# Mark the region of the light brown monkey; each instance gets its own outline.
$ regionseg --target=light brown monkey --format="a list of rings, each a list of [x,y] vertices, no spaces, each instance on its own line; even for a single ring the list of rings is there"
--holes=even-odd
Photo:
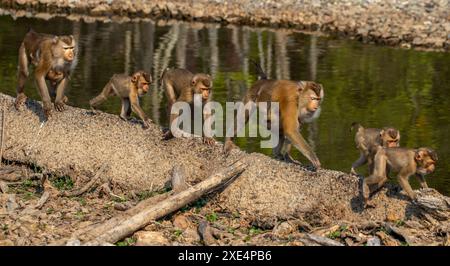
[[[414,174],[415,174],[419,181],[422,188],[428,188],[424,176],[431,173],[435,170],[435,165],[438,159],[436,152],[429,148],[423,148],[413,149],[396,147],[394,148],[384,148],[378,145],[374,159],[374,166],[372,174],[363,180],[362,192],[364,201],[364,207],[374,207],[368,201],[370,194],[370,190],[369,185],[376,185],[375,191],[382,187],[388,177],[388,173],[392,171],[397,173],[398,182],[402,188],[413,201],[417,198],[409,183],[409,177]]]
[[[51,94],[55,94],[55,109],[62,112],[65,108],[65,102],[67,102],[67,97],[63,94],[71,72],[75,68],[77,60],[77,43],[72,35],[66,36],[60,36],[38,33],[30,30],[25,36],[23,41],[19,49],[19,56],[18,77],[17,96],[15,105],[18,110],[25,102],[27,97],[24,92],[24,88],[29,72],[28,68],[30,62],[35,66],[34,75],[39,92],[42,98],[45,118],[48,118],[51,114],[52,109],[51,98]],[[50,81],[50,92],[47,86],[46,80]]]
[[[171,114],[172,107],[175,102],[186,102],[192,105],[194,100],[194,94],[201,94],[203,104],[207,103],[210,99],[213,82],[211,76],[207,74],[201,73],[194,74],[188,70],[176,68],[174,69],[166,69],[162,74],[160,80],[161,84],[164,88],[168,102],[169,122],[169,130],[165,133],[163,138],[166,140],[173,137],[170,127],[172,123],[178,116],[178,114]],[[203,137],[203,142],[211,145],[215,143],[214,139],[207,137]],[[211,115],[204,113],[203,116],[205,120]]]
[[[321,166],[319,159],[300,133],[301,126],[305,123],[309,123],[318,118],[320,114],[321,104],[324,98],[324,93],[323,86],[318,83],[310,81],[275,80],[267,78],[257,63],[253,61],[257,66],[259,72],[259,79],[247,92],[243,100],[246,105],[250,100],[256,103],[263,102],[279,102],[279,107],[280,123],[279,142],[274,151],[275,156],[290,162],[299,163],[291,157],[289,153],[293,144],[318,170]],[[235,147],[231,137],[227,137],[225,141],[224,148],[226,154]],[[245,123],[248,123],[249,115],[246,111],[245,118]],[[237,127],[235,127],[233,136],[236,136]]]
[[[378,146],[387,147],[400,147],[400,133],[397,129],[390,127],[385,127],[381,129],[373,128],[365,128],[361,125],[357,123],[352,123],[351,129],[356,129],[355,140],[356,146],[360,151],[360,157],[352,165],[351,174],[358,175],[355,169],[368,162],[369,172],[370,174],[372,172],[373,164],[373,158]]]
[[[131,111],[137,114],[142,119],[144,128],[148,128],[151,121],[147,116],[140,106],[138,98],[144,95],[149,91],[149,86],[152,82],[151,76],[147,73],[143,71],[137,71],[131,76],[124,74],[114,74],[110,80],[105,86],[100,94],[94,98],[90,100],[90,105],[93,110],[99,105],[105,101],[111,96],[117,96],[121,98],[122,104],[120,118],[126,121],[130,119]]]

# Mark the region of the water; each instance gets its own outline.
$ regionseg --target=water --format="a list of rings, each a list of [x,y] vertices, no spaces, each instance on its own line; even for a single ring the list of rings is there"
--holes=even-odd
[[[240,100],[247,88],[256,80],[255,71],[247,58],[258,60],[271,78],[301,80],[315,80],[323,84],[325,91],[322,114],[317,122],[304,127],[302,133],[314,148],[324,167],[348,172],[353,161],[357,159],[359,154],[354,145],[353,134],[348,130],[354,120],[371,127],[394,126],[402,132],[401,145],[408,147],[428,146],[436,149],[439,159],[436,172],[428,177],[429,186],[437,189],[442,193],[450,195],[449,165],[450,161],[449,127],[450,81],[450,53],[413,51],[362,44],[356,41],[314,36],[282,30],[272,30],[244,27],[195,24],[172,22],[147,22],[118,24],[97,22],[93,23],[75,22],[60,18],[45,20],[22,18],[15,20],[8,16],[0,16],[0,91],[14,96],[16,84],[17,50],[24,35],[31,25],[36,31],[58,34],[73,34],[80,41],[79,63],[67,90],[71,105],[87,108],[89,99],[99,93],[113,73],[130,73],[141,68],[151,72],[156,81],[165,67],[184,67],[196,72],[210,73],[214,79],[213,100],[223,103],[232,100]],[[142,99],[141,104],[152,120],[167,127],[166,100],[163,91],[154,83],[151,92]],[[245,151],[272,154],[270,149],[259,149],[259,139],[241,138],[236,142]],[[116,114],[120,113],[120,100],[112,98],[99,109]],[[32,81],[26,87],[27,95],[35,99],[40,99]],[[308,161],[295,150],[294,157],[303,162]],[[413,177],[413,187],[417,188],[418,184]],[[365,175],[366,171],[362,166],[359,171]]]

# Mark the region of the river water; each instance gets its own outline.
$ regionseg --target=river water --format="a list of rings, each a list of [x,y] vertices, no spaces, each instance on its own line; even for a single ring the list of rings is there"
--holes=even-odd
[[[357,121],[368,127],[394,126],[401,131],[401,145],[408,147],[428,146],[436,150],[439,157],[436,171],[428,177],[429,186],[437,189],[442,193],[450,196],[450,146],[449,142],[450,66],[450,53],[416,51],[362,44],[356,41],[310,35],[284,30],[276,30],[209,24],[166,22],[113,23],[73,21],[60,18],[45,20],[33,18],[13,18],[9,16],[0,16],[0,91],[14,96],[16,87],[17,51],[23,36],[31,26],[35,31],[56,34],[73,34],[79,41],[79,62],[67,90],[70,105],[87,108],[89,99],[99,93],[113,73],[129,73],[141,69],[151,72],[154,80],[158,79],[162,70],[168,67],[181,67],[197,72],[210,73],[214,79],[213,100],[223,104],[227,101],[240,100],[249,86],[256,80],[255,70],[249,61],[249,57],[259,62],[270,77],[278,79],[313,80],[322,83],[325,89],[325,96],[321,116],[318,121],[303,128],[302,133],[314,148],[320,159],[323,167],[348,172],[353,161],[357,159],[359,154],[354,145],[353,133],[349,130],[352,122]],[[141,105],[152,120],[164,126],[168,126],[165,95],[155,82],[150,93],[141,99]],[[260,152],[270,155],[271,149],[261,149],[257,138],[240,138],[235,141],[243,149],[249,152]],[[101,106],[101,110],[116,114],[120,113],[120,100],[112,98]],[[40,99],[31,78],[26,87],[27,95],[34,99]],[[294,157],[307,164],[306,159],[295,150]],[[364,166],[358,170],[363,174],[367,173]],[[417,188],[418,184],[413,177],[413,187]]]

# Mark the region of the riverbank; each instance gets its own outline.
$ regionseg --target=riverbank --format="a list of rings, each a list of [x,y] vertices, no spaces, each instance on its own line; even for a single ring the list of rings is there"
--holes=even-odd
[[[359,196],[360,178],[342,172],[324,169],[314,173],[298,165],[282,162],[261,154],[235,150],[227,157],[222,152],[222,145],[207,146],[198,139],[175,139],[168,141],[161,141],[161,128],[154,123],[145,131],[138,122],[126,122],[114,115],[100,112],[94,115],[88,110],[68,106],[65,112],[55,112],[49,121],[41,124],[42,114],[41,103],[29,100],[25,109],[21,111],[15,110],[12,97],[0,93],[0,109],[6,111],[3,160],[24,167],[18,174],[0,168],[0,179],[12,181],[1,186],[0,203],[0,216],[7,231],[9,244],[44,245],[69,237],[72,232],[117,215],[129,205],[133,206],[145,199],[166,191],[165,186],[175,164],[184,168],[186,180],[189,185],[195,185],[220,169],[239,160],[247,165],[246,170],[224,188],[201,199],[158,223],[148,225],[145,230],[162,232],[169,240],[163,244],[200,244],[195,230],[205,219],[221,231],[216,244],[227,245],[264,244],[311,245],[315,244],[305,240],[305,232],[337,240],[334,244],[361,245],[368,244],[376,235],[378,245],[448,245],[450,233],[448,199],[432,189],[416,191],[420,200],[412,203],[403,192],[398,192],[398,185],[388,184],[372,197],[372,203],[377,207],[363,210]],[[75,197],[60,196],[53,191],[83,187],[96,176],[99,169],[101,183],[107,184],[113,194],[103,193],[100,187],[93,192]],[[54,185],[44,189],[50,192],[49,202],[39,205],[41,195],[39,182],[32,177],[45,175]],[[188,217],[189,222],[176,221],[179,215]],[[154,233],[140,233],[154,240]],[[388,237],[385,232],[398,230]],[[0,242],[7,236],[0,232]],[[186,235],[186,242],[178,237]],[[394,235],[404,240],[396,241]]]
[[[281,27],[314,32],[318,31],[332,35],[354,38],[366,43],[374,43],[407,48],[422,48],[437,50],[448,50],[450,46],[450,3],[446,1],[402,1],[374,0],[358,1],[354,0],[336,1],[304,1],[282,0],[278,1],[236,0],[227,1],[219,0],[174,1],[160,0],[155,1],[143,0],[134,1],[120,0],[90,0],[86,1],[60,0],[0,0],[0,6],[13,9],[43,11],[54,13],[73,14],[82,14],[99,17],[123,16],[156,19],[166,19],[170,18],[191,21],[199,21],[261,26]]]

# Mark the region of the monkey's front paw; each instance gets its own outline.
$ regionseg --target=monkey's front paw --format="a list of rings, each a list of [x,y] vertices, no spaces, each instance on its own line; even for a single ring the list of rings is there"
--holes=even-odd
[[[372,203],[374,202],[369,201],[365,201],[363,205],[364,209],[372,208],[376,208],[376,204]]]
[[[25,103],[27,99],[27,96],[24,94],[19,94],[16,98],[15,103],[15,105],[14,103],[16,109],[19,110],[20,110],[21,107],[24,106]]]
[[[204,143],[211,146],[215,144],[215,140],[213,138],[207,137],[203,137],[203,143]]]
[[[48,120],[49,116],[50,118],[52,114],[52,104],[50,103],[45,103],[45,101],[43,107],[44,115]]]
[[[148,119],[144,121],[143,122],[143,129],[148,129],[150,126],[151,121],[152,120]]]
[[[168,140],[173,138],[174,137],[171,131],[170,130],[166,132],[163,134],[163,140]]]
[[[62,102],[55,102],[55,109],[60,112],[65,111],[66,107],[65,108],[65,104],[62,100]]]
[[[223,150],[225,154],[229,154],[231,151],[232,150],[238,147],[231,141],[226,141],[224,144]]]

